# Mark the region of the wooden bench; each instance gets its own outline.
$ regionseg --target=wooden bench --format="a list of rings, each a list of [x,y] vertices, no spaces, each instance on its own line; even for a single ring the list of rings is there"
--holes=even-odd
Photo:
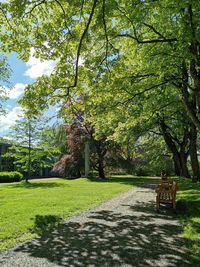
[[[176,211],[176,198],[177,186],[176,182],[170,182],[169,179],[163,179],[161,183],[158,187],[156,191],[157,192],[156,201],[156,205],[158,213],[160,209],[160,204],[171,204],[173,208],[174,211]]]

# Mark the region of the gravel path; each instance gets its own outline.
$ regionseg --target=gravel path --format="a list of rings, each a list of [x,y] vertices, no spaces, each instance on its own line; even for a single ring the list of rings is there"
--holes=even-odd
[[[0,267],[42,267],[71,266],[97,266],[102,267],[107,266],[111,267],[116,266],[129,266],[140,267],[151,266],[155,267],[170,266],[193,266],[188,260],[188,253],[184,247],[184,243],[180,236],[181,229],[175,216],[170,209],[163,208],[160,214],[157,214],[155,210],[155,190],[156,182],[152,180],[151,184],[141,186],[130,190],[102,204],[97,207],[70,219],[61,224],[52,231],[44,234],[40,237],[22,244],[0,255]]]

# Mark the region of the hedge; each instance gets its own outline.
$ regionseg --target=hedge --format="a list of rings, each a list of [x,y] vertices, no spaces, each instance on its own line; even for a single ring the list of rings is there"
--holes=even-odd
[[[23,175],[19,172],[15,171],[11,172],[0,172],[0,183],[4,183],[17,182],[21,181],[23,179]]]

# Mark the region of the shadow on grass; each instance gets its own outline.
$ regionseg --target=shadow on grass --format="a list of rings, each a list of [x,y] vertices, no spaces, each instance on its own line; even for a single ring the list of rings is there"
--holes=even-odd
[[[151,266],[199,266],[189,261],[189,256],[183,248],[183,240],[179,238],[181,230],[170,215],[166,216],[155,212],[155,206],[153,202],[137,202],[135,206],[129,205],[121,205],[119,211],[101,210],[92,212],[89,217],[81,222],[77,221],[70,221],[58,225],[53,231],[45,232],[41,232],[41,236],[20,246],[15,249],[15,253],[20,252],[27,253],[33,257],[46,259],[56,265],[63,266],[125,266],[123,265],[140,267]],[[39,216],[36,220],[36,225],[40,225],[41,222],[46,221],[46,217]],[[51,221],[57,221],[54,216],[47,219]]]
[[[45,233],[45,232],[50,230],[56,226],[60,223],[61,223],[62,219],[61,217],[54,215],[46,215],[40,216],[42,215],[36,215],[35,219],[34,220],[34,226],[31,230],[32,233],[37,233],[35,234],[41,235]]]
[[[184,179],[180,183],[180,185],[178,189],[178,196],[177,207],[180,211],[180,215],[184,216],[182,217],[188,216],[186,217],[193,216],[200,217],[200,183],[193,183]]]
[[[46,188],[63,187],[70,187],[70,185],[61,183],[53,182],[37,182],[39,181],[35,182],[31,182],[32,181],[28,182],[22,182],[18,184],[10,185],[9,184],[9,188],[22,188],[31,189]]]
[[[181,191],[194,190],[196,190],[200,192],[200,184],[199,182],[195,183],[190,180],[192,179],[182,178],[181,177],[179,178],[174,179],[178,182],[179,186],[180,184],[179,188]]]
[[[187,242],[187,247],[196,253],[192,256],[198,261],[198,264],[193,266],[200,266],[200,239],[199,241],[200,233],[200,183],[194,183],[190,181],[192,180],[180,178],[179,181],[179,185],[177,197],[177,204],[178,216],[181,223],[184,235]]]
[[[118,183],[131,185],[135,186],[146,187],[151,188],[151,187],[155,188],[156,185],[160,182],[160,178],[156,177],[145,177],[127,176],[129,177],[123,176],[112,176],[105,179],[93,178],[88,178],[88,180],[92,182],[107,183]]]
[[[188,198],[187,199],[187,194],[184,195],[184,198],[179,199],[177,202],[178,217],[179,217],[183,230],[187,243],[188,248],[194,250],[196,254],[196,259],[197,257],[199,261],[199,265],[196,266],[200,266],[200,240],[199,241],[200,233],[200,192],[198,196],[197,197],[195,193],[192,200],[192,194],[190,193]]]

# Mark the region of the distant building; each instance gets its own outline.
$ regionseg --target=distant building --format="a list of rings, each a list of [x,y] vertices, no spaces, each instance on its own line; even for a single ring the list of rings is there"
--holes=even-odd
[[[4,143],[0,142],[0,171],[12,171],[14,170],[14,166],[13,161],[14,160],[5,158],[2,156],[8,152],[8,148],[11,147],[11,144],[7,143]]]
[[[0,171],[14,171],[16,170],[15,167],[13,163],[13,159],[11,158],[4,158],[3,155],[4,155],[8,152],[8,148],[12,146],[13,145],[5,142],[0,142]],[[49,168],[41,168],[41,169],[38,173],[34,173],[33,176],[36,177],[45,177],[50,176],[51,169]]]

